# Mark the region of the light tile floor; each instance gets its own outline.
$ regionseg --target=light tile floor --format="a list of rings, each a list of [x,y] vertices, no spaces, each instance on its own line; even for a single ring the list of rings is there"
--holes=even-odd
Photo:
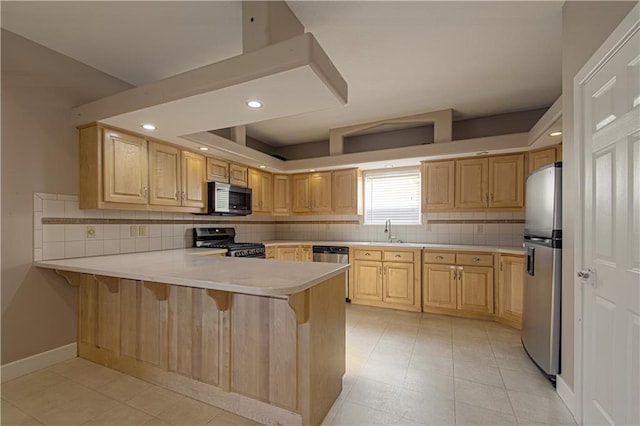
[[[347,305],[347,370],[342,393],[324,420],[325,425],[417,425],[575,425],[573,418],[548,381],[542,376],[523,351],[517,331],[493,322]],[[2,399],[1,425],[107,425],[111,426],[154,425],[247,425],[256,424],[249,420],[79,358],[76,358],[3,384],[0,390]]]

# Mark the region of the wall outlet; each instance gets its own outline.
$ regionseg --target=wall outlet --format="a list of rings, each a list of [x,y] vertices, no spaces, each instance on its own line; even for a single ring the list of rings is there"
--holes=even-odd
[[[86,226],[85,235],[86,233],[86,238],[95,238],[96,236],[96,231],[95,226]]]
[[[139,225],[138,228],[138,236],[143,236],[141,237],[147,236],[147,229],[146,225]]]
[[[136,225],[131,225],[130,228],[130,235],[131,237],[135,237],[138,236],[138,226]]]
[[[484,224],[476,224],[476,233],[478,233],[479,234],[484,233]]]

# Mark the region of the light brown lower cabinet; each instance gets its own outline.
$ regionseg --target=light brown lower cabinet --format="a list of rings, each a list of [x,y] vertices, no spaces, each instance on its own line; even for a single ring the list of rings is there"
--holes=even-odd
[[[493,318],[494,312],[494,255],[489,253],[459,252],[437,252],[425,251],[423,269],[423,311],[468,317],[483,318]]]
[[[353,259],[350,290],[351,303],[413,311],[421,311],[421,273],[419,265],[420,250],[402,250],[382,248],[362,249],[352,248],[349,255]]]
[[[520,329],[522,328],[523,289],[524,279],[524,256],[512,255],[500,255],[499,260],[499,276],[497,290],[497,302],[496,319],[497,321],[511,326]]]
[[[307,262],[312,262],[312,246],[308,245],[300,245],[298,246],[275,246],[275,259],[278,260],[300,261]]]

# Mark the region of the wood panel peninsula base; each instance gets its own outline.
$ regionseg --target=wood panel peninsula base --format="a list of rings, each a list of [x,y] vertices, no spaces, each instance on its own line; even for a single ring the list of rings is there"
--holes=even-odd
[[[344,271],[296,294],[281,296],[263,296],[67,271],[55,270],[79,290],[78,356],[265,424],[320,424],[342,390],[342,380],[345,370],[345,346]]]

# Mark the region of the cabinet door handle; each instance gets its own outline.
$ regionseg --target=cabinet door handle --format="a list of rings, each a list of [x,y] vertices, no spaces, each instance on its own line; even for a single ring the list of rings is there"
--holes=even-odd
[[[181,200],[183,200],[187,197],[184,196],[186,195],[184,191],[181,191],[180,194]]]
[[[148,188],[147,186],[143,186],[142,190],[140,194],[140,196],[145,197],[147,196],[148,192]]]
[[[500,271],[503,271],[503,263],[501,260],[500,265]]]
[[[455,271],[456,267],[457,266],[452,266],[454,265],[450,266],[450,269],[454,269]]]
[[[180,196],[180,191],[176,191],[174,198],[175,200],[179,200],[178,199]]]
[[[473,262],[477,262],[481,260],[480,259],[479,257],[473,257],[472,260]]]
[[[445,258],[442,256],[436,256],[436,259],[438,260],[442,260]]]

